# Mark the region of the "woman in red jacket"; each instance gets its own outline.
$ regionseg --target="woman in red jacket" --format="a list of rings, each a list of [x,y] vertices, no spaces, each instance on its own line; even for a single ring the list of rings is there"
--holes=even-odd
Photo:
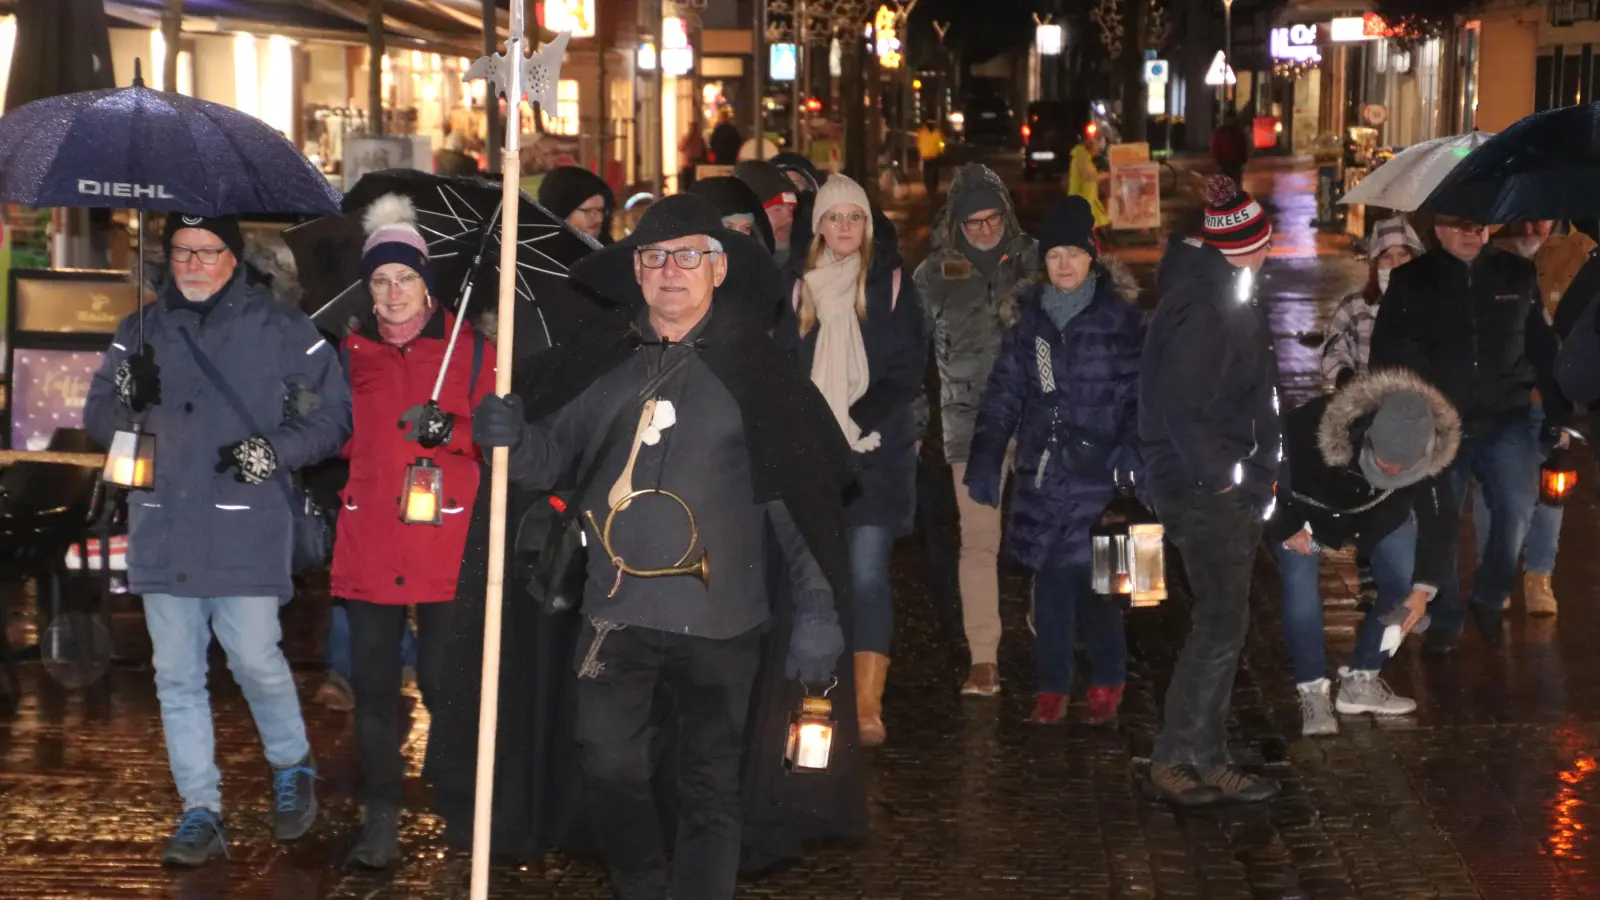
[[[345,601],[350,624],[357,749],[363,781],[364,826],[347,862],[370,868],[386,868],[399,858],[398,823],[404,770],[400,750],[401,635],[409,606],[416,605],[418,623],[418,681],[425,705],[434,706],[444,630],[444,602],[453,598],[480,474],[480,453],[471,441],[470,412],[495,384],[493,349],[469,326],[459,336],[435,407],[429,404],[456,318],[436,305],[431,296],[432,272],[410,202],[393,194],[376,200],[366,213],[362,273],[373,298],[373,313],[343,344],[353,397],[353,435],[343,451],[350,462],[350,476],[342,496],[332,572],[332,594]],[[404,523],[401,506],[406,468],[423,458],[442,470],[441,525]]]

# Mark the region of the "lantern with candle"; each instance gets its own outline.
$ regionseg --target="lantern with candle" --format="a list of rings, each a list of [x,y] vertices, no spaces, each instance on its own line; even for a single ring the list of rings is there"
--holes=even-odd
[[[1135,498],[1132,484],[1118,482],[1116,494],[1091,529],[1092,575],[1093,590],[1102,596],[1120,599],[1133,607],[1156,606],[1166,599],[1164,552],[1164,528],[1150,511]]]
[[[829,765],[836,724],[831,715],[831,701],[824,696],[818,697],[809,696],[804,697],[798,710],[791,714],[788,739],[785,751],[785,765],[790,771],[800,773],[826,771]]]
[[[1561,507],[1577,485],[1577,476],[1570,452],[1565,449],[1555,449],[1540,467],[1540,502],[1548,506]]]
[[[154,485],[155,451],[155,435],[145,431],[137,424],[130,430],[119,430],[114,433],[103,469],[103,479],[106,483],[134,490],[152,490]]]
[[[404,524],[421,524],[438,526],[442,524],[442,471],[431,459],[420,457],[406,468],[401,517]]]

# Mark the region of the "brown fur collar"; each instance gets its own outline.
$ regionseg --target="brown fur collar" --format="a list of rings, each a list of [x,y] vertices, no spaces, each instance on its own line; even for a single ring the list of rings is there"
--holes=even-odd
[[[1461,423],[1457,411],[1441,392],[1414,372],[1400,367],[1375,371],[1355,379],[1336,393],[1326,407],[1319,422],[1317,437],[1319,450],[1328,466],[1347,467],[1355,457],[1356,449],[1352,444],[1351,430],[1357,420],[1374,413],[1387,397],[1405,391],[1420,393],[1427,398],[1433,414],[1435,434],[1426,478],[1442,472],[1455,458],[1461,439]]]

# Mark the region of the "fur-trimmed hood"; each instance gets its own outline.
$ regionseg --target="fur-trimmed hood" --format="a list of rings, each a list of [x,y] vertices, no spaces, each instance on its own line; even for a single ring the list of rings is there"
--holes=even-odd
[[[1125,264],[1113,257],[1103,256],[1094,261],[1094,270],[1098,278],[1108,278],[1115,297],[1137,307],[1140,289],[1137,281]],[[997,312],[999,318],[1004,327],[1009,328],[1015,325],[1025,304],[1034,298],[1046,282],[1043,272],[1037,272],[1020,282],[1000,300]]]
[[[1374,414],[1387,398],[1401,392],[1416,392],[1427,398],[1434,421],[1434,438],[1431,444],[1430,459],[1424,477],[1431,477],[1443,471],[1455,458],[1461,442],[1461,422],[1458,412],[1439,390],[1409,369],[1391,368],[1376,371],[1356,378],[1330,398],[1318,424],[1317,444],[1325,462],[1331,467],[1346,467],[1351,464]]]
[[[951,212],[963,195],[981,187],[987,187],[997,192],[1003,199],[1002,211],[1006,221],[1006,229],[1001,244],[1008,246],[1008,252],[1014,252],[1010,245],[1022,238],[1032,242],[1023,232],[1010,192],[1003,180],[995,171],[980,163],[969,163],[956,171],[952,179],[945,203],[940,209],[930,230],[930,246],[934,254],[944,251],[959,253],[961,245],[960,222]]]

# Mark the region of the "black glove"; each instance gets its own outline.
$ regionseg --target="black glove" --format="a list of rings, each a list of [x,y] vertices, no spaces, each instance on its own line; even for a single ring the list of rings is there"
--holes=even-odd
[[[121,362],[114,373],[115,389],[124,405],[136,412],[160,403],[159,369],[154,360],[154,347],[144,343],[138,355],[130,355]]]
[[[515,450],[522,440],[527,426],[522,399],[517,394],[510,394],[503,397],[491,394],[485,396],[474,413],[472,424],[473,441],[481,448],[505,447]]]
[[[235,479],[242,483],[258,485],[268,481],[276,470],[278,462],[275,452],[267,440],[260,437],[252,437],[246,440],[219,448],[219,461],[215,469],[220,474],[231,468],[238,468]]]
[[[837,614],[830,606],[816,611],[795,614],[790,640],[785,672],[788,678],[797,679],[804,684],[817,685],[826,684],[834,673],[837,660],[845,649],[843,636],[837,620]],[[796,607],[815,606],[820,605],[797,602]]]
[[[425,448],[432,449],[448,444],[452,438],[456,415],[443,412],[434,402],[412,406],[403,414],[398,424],[398,428],[405,429],[404,439],[416,443]]]

